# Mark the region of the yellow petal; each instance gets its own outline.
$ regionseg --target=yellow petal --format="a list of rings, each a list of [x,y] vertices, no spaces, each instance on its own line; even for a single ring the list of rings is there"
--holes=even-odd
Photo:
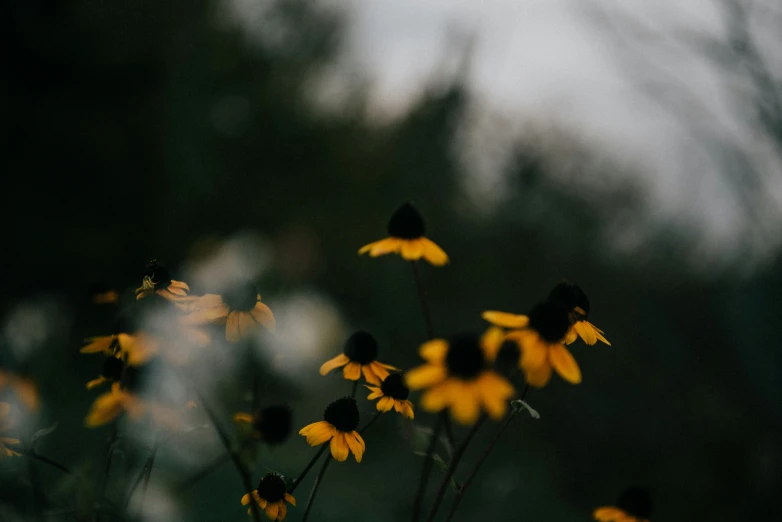
[[[366,245],[359,250],[359,254],[363,254],[368,252],[371,257],[375,257],[398,252],[401,246],[401,239],[389,237]]]
[[[275,330],[276,325],[276,321],[270,308],[265,304],[259,301],[250,312],[251,315],[254,320],[261,325],[271,331]]]
[[[446,377],[447,373],[445,367],[440,365],[426,364],[408,371],[405,375],[404,378],[408,387],[413,390],[416,390],[429,387],[442,382]]]
[[[442,339],[434,339],[436,340],[429,341],[420,346],[419,352],[420,356],[425,360],[432,363],[439,363],[445,360],[448,350],[448,343]]]
[[[483,407],[486,411],[493,419],[497,420],[503,417],[507,411],[508,401],[513,395],[515,391],[513,387],[507,380],[495,373],[490,371],[485,371],[478,379],[476,385],[480,395]]]
[[[244,505],[248,505],[250,502],[250,495],[249,493],[244,495],[243,496],[241,499],[241,504]]]
[[[502,329],[495,327],[489,327],[481,338],[481,347],[487,360],[494,361],[501,347],[505,340],[505,335]]]
[[[90,390],[95,388],[103,384],[109,380],[102,376],[99,376],[99,377],[90,381],[86,384],[86,389]]]
[[[285,501],[278,501],[278,507],[279,509],[278,514],[276,519],[277,521],[281,521],[285,519],[287,512],[287,507],[284,502]]]
[[[332,455],[336,460],[340,462],[344,462],[347,458],[349,454],[349,448],[347,443],[345,439],[345,433],[337,431],[335,436],[331,439],[330,446],[330,450]]]
[[[452,393],[452,380],[447,380],[430,388],[421,396],[421,407],[430,412],[438,412],[446,408],[451,402],[453,394]]]
[[[400,254],[405,260],[412,261],[419,260],[423,256],[424,246],[420,239],[405,239],[401,240],[401,245]]]
[[[497,311],[485,311],[482,315],[483,319],[497,326],[514,329],[527,327],[529,323],[529,318],[525,315],[520,315]]]
[[[296,506],[296,501],[294,497],[289,493],[285,493],[284,499],[289,503],[293,505],[294,506]]]
[[[251,336],[255,332],[257,327],[259,323],[254,320],[250,312],[240,311],[242,312],[237,312],[239,319],[239,329],[241,338],[245,339]]]
[[[94,402],[85,420],[86,427],[96,427],[108,423],[117,417],[123,410],[124,398],[124,394],[109,392],[98,397]]]
[[[389,370],[399,370],[396,367],[378,362],[379,361],[373,361],[370,365],[372,368],[374,374],[383,382],[389,375]]]
[[[571,326],[568,331],[564,339],[563,338],[563,343],[568,345],[573,343],[578,338],[578,334],[576,330],[575,326]]]
[[[361,365],[356,362],[350,362],[344,367],[343,372],[343,378],[350,380],[359,380],[361,376]]]
[[[549,350],[549,359],[551,364],[560,376],[572,384],[577,384],[581,382],[582,378],[580,370],[575,360],[570,352],[561,344],[553,344]]]
[[[414,419],[414,411],[413,406],[411,401],[407,400],[404,400],[395,402],[395,407],[399,404],[399,408],[396,410],[404,416],[410,419]]]
[[[530,386],[537,387],[539,388],[545,386],[550,379],[552,371],[550,364],[547,362],[542,365],[533,369],[525,370],[525,379]]]
[[[376,407],[378,411],[387,412],[393,407],[394,401],[393,397],[382,397],[377,403]]]
[[[373,400],[378,398],[383,397],[383,393],[381,389],[382,388],[371,386],[366,386],[371,392],[369,396],[366,398],[369,400]]]
[[[479,393],[474,383],[466,383],[455,379],[452,388],[451,413],[455,420],[460,423],[466,425],[473,424],[477,419],[480,413]]]
[[[228,314],[227,318],[225,334],[226,340],[230,343],[235,343],[241,340],[240,319],[240,312],[233,311]]]
[[[299,434],[305,436],[308,444],[311,446],[316,446],[324,443],[333,437],[336,433],[335,427],[325,421],[321,421],[310,424],[298,432]]]
[[[549,347],[540,337],[536,332],[529,330],[519,330],[521,331],[512,332],[507,335],[508,340],[516,340],[520,346],[521,352],[520,365],[522,369],[533,369],[542,366],[547,359]]]
[[[265,512],[268,518],[272,520],[276,519],[279,511],[279,507],[277,502],[269,502],[265,508]]]
[[[326,375],[333,370],[339,367],[341,367],[349,363],[350,359],[343,353],[327,361],[321,366],[319,371],[320,375]]]
[[[88,339],[89,343],[80,349],[80,353],[104,353],[108,355],[112,355],[112,345],[115,339],[115,336],[101,336]]]
[[[344,437],[350,450],[353,454],[355,458],[356,462],[360,463],[362,461],[363,455],[365,451],[365,445],[359,442],[357,438],[361,436],[355,431],[347,433],[345,433]]]
[[[243,412],[239,412],[233,415],[233,421],[237,423],[242,423],[251,424],[253,421],[253,417],[251,414]]]
[[[361,366],[361,370],[363,374],[366,381],[371,384],[377,385],[381,385],[381,380],[375,372],[372,363],[365,365]],[[385,371],[381,366],[380,368],[381,370]]]
[[[423,246],[423,257],[431,264],[435,266],[443,266],[449,262],[449,258],[442,248],[440,248],[436,243],[425,237],[419,239]]]

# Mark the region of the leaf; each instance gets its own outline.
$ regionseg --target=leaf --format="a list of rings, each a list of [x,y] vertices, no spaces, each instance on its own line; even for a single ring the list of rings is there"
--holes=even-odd
[[[58,426],[59,422],[55,422],[51,427],[45,428],[39,430],[34,433],[31,439],[31,445],[34,446],[36,442],[54,432]]]
[[[530,417],[534,419],[540,419],[540,414],[534,409],[526,402],[522,400],[519,399],[511,401],[511,405],[515,412],[519,413],[525,410],[529,413]]]

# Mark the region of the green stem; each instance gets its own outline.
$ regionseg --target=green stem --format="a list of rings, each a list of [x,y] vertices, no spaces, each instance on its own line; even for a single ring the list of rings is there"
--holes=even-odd
[[[328,457],[327,457],[316,478],[312,488],[302,520],[302,522],[306,522],[309,516],[315,497],[320,486],[323,480],[326,470],[333,459]]]
[[[320,457],[326,450],[329,446],[329,444],[324,443],[316,454],[307,465],[304,469],[295,480],[292,485],[288,492],[292,494],[293,492],[298,486]]]
[[[417,491],[413,506],[412,521],[417,522],[420,520],[420,513],[424,498],[432,466],[433,457],[437,444],[440,430],[443,424],[443,415],[438,415],[435,424],[427,450]]]
[[[436,495],[435,500],[426,522],[433,522],[444,497],[446,491],[449,485],[450,480],[454,473],[469,444],[472,440],[479,429],[487,418],[485,414],[480,417],[466,437],[464,441],[456,450],[448,467],[445,475]]]
[[[417,290],[423,313],[427,333],[427,337],[429,340],[434,339],[434,333],[430,310],[423,285],[422,279],[419,271],[417,261],[412,261],[411,263],[413,274]]]

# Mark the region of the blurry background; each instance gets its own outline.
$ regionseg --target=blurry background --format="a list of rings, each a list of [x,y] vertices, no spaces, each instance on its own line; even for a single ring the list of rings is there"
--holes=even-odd
[[[585,381],[574,387],[557,378],[528,398],[543,418],[516,421],[469,491],[455,520],[590,520],[592,508],[612,503],[626,485],[645,484],[655,497],[654,521],[772,519],[782,511],[772,493],[782,487],[782,357],[775,334],[782,295],[782,51],[782,7],[773,0],[716,0],[645,2],[498,0],[479,2],[189,0],[119,2],[24,0],[0,6],[3,253],[2,364],[37,380],[44,404],[25,429],[58,428],[38,444],[39,451],[88,477],[99,477],[108,428],[87,430],[82,421],[96,394],[83,388],[98,372],[99,360],[77,353],[85,337],[111,331],[112,310],[89,303],[88,290],[96,282],[123,290],[138,287],[145,262],[157,257],[200,292],[220,270],[244,270],[255,278],[278,319],[278,333],[246,347],[223,347],[200,370],[228,426],[231,412],[249,409],[250,378],[242,361],[252,353],[265,368],[263,403],[287,402],[294,407],[296,429],[318,419],[328,401],[350,391],[345,380],[318,376],[318,365],[337,354],[351,330],[373,331],[381,343],[380,360],[406,369],[418,363],[416,348],[425,335],[409,267],[395,256],[373,260],[355,255],[359,246],[385,236],[385,220],[402,201],[413,200],[453,262],[443,269],[422,268],[438,334],[486,327],[479,315],[485,308],[524,312],[563,276],[579,283],[592,298],[592,319],[614,346],[573,347]],[[423,460],[412,453],[411,427],[392,415],[368,431],[365,461],[332,465],[314,508],[312,520],[406,520]],[[241,483],[229,464],[181,494],[171,488],[223,451],[211,428],[199,428],[161,449],[147,497],[146,520],[244,521]],[[0,462],[0,520],[33,520],[32,495],[24,459]],[[50,519],[78,519],[73,500],[88,498],[90,486],[36,464],[48,498]],[[294,477],[315,452],[295,433],[283,447],[259,452],[254,476],[271,468]],[[154,434],[141,433],[127,444],[107,494],[120,496],[145,457]],[[498,427],[490,425],[474,444],[460,478]],[[296,492],[300,507],[289,510],[289,520],[300,520],[312,477]],[[420,412],[415,423],[429,427],[433,418]],[[374,407],[361,399],[362,413]]]

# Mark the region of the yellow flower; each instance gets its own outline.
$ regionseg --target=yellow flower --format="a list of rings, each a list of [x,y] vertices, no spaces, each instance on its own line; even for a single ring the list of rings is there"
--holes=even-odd
[[[39,407],[40,401],[35,383],[29,378],[23,377],[7,372],[0,368],[0,390],[9,387],[23,404],[30,410],[35,411]]]
[[[387,412],[393,409],[404,416],[410,419],[414,418],[413,404],[408,399],[410,389],[405,385],[402,373],[396,372],[388,375],[383,381],[379,387],[366,386],[372,393],[366,398],[369,400],[379,399],[376,405],[377,410],[381,412]]]
[[[184,322],[190,324],[212,324],[225,325],[225,337],[228,342],[235,343],[248,336],[262,326],[270,330],[275,330],[276,322],[273,314],[268,306],[261,302],[261,296],[251,285],[225,294],[226,295],[207,294],[196,299],[186,307],[190,314],[184,318]]]
[[[580,337],[588,345],[594,345],[598,340],[610,346],[610,342],[604,337],[604,332],[595,326],[587,320],[590,309],[589,300],[585,292],[577,284],[564,280],[553,289],[549,295],[549,299],[555,300],[561,302],[569,311],[569,315],[571,326],[565,339],[565,344],[570,344]]]
[[[421,399],[421,406],[428,411],[436,412],[449,408],[452,416],[461,424],[472,424],[477,420],[481,410],[485,410],[494,420],[503,417],[507,410],[508,400],[515,392],[513,386],[504,378],[487,367],[492,355],[497,353],[503,340],[496,330],[491,329],[481,336],[470,333],[460,334],[448,339],[435,339],[422,345],[419,352],[426,364],[407,372],[405,376],[407,385],[413,390],[426,389]]]
[[[649,522],[652,510],[652,501],[650,496],[646,490],[638,487],[633,487],[623,492],[620,496],[616,506],[601,507],[595,510],[593,514],[594,519],[600,522]]]
[[[299,434],[305,436],[308,444],[313,447],[330,441],[330,452],[337,461],[344,462],[352,451],[357,462],[361,462],[365,449],[364,440],[356,430],[360,420],[359,414],[355,399],[351,397],[344,397],[331,403],[326,409],[323,416],[325,420],[309,424],[300,430]]]
[[[134,419],[138,419],[145,413],[145,405],[138,397],[121,387],[119,382],[114,382],[110,391],[99,396],[94,402],[85,420],[86,427],[97,427],[108,423],[114,420],[122,413],[127,412]]]
[[[274,473],[270,473],[261,479],[257,489],[248,494],[244,495],[241,500],[241,505],[249,505],[252,499],[265,513],[270,520],[277,521],[281,521],[285,519],[287,512],[287,508],[286,501],[295,507],[297,501],[287,490],[285,482],[280,475]],[[252,514],[252,510],[248,508],[248,514]]]
[[[127,333],[123,332],[105,336],[92,337],[87,339],[88,344],[81,348],[80,352],[85,354],[98,353],[102,353],[110,357],[116,356],[127,357],[128,363],[133,366],[144,364],[154,355],[158,353],[159,345],[157,338],[144,332]]]
[[[146,266],[144,272],[142,286],[136,289],[136,298],[141,299],[152,294],[156,294],[170,301],[188,300],[189,287],[186,283],[172,279],[167,269],[156,260],[152,260]]]
[[[389,370],[398,370],[393,366],[375,361],[378,353],[378,344],[372,335],[364,331],[358,331],[349,337],[345,344],[344,353],[324,363],[320,368],[320,375],[326,375],[336,368],[343,367],[343,375],[345,379],[356,381],[360,379],[362,372],[366,381],[371,384],[378,385],[389,375]]]
[[[405,203],[394,212],[387,225],[388,237],[366,245],[359,249],[358,254],[370,253],[371,258],[393,253],[401,255],[405,260],[414,261],[424,258],[431,264],[437,266],[445,265],[449,260],[447,255],[436,243],[425,237],[426,225],[421,215],[411,203]]]
[[[559,301],[547,300],[538,304],[525,316],[517,316],[500,312],[488,311],[483,314],[483,318],[497,325],[518,328],[507,333],[506,339],[517,342],[521,350],[520,368],[524,371],[527,382],[532,386],[544,387],[550,379],[553,367],[562,378],[574,384],[581,383],[581,372],[575,360],[563,343],[570,327],[568,311]]]
[[[0,402],[0,435],[12,428],[14,424],[10,417],[11,409],[11,404],[4,402]],[[7,457],[16,456],[22,455],[8,447],[10,445],[16,445],[20,444],[19,439],[0,436],[0,461]]]
[[[251,425],[251,433],[253,437],[271,445],[279,444],[285,441],[288,437],[290,433],[292,425],[292,411],[287,405],[274,405],[262,409],[252,414],[243,412],[236,413],[233,418],[234,422]]]

